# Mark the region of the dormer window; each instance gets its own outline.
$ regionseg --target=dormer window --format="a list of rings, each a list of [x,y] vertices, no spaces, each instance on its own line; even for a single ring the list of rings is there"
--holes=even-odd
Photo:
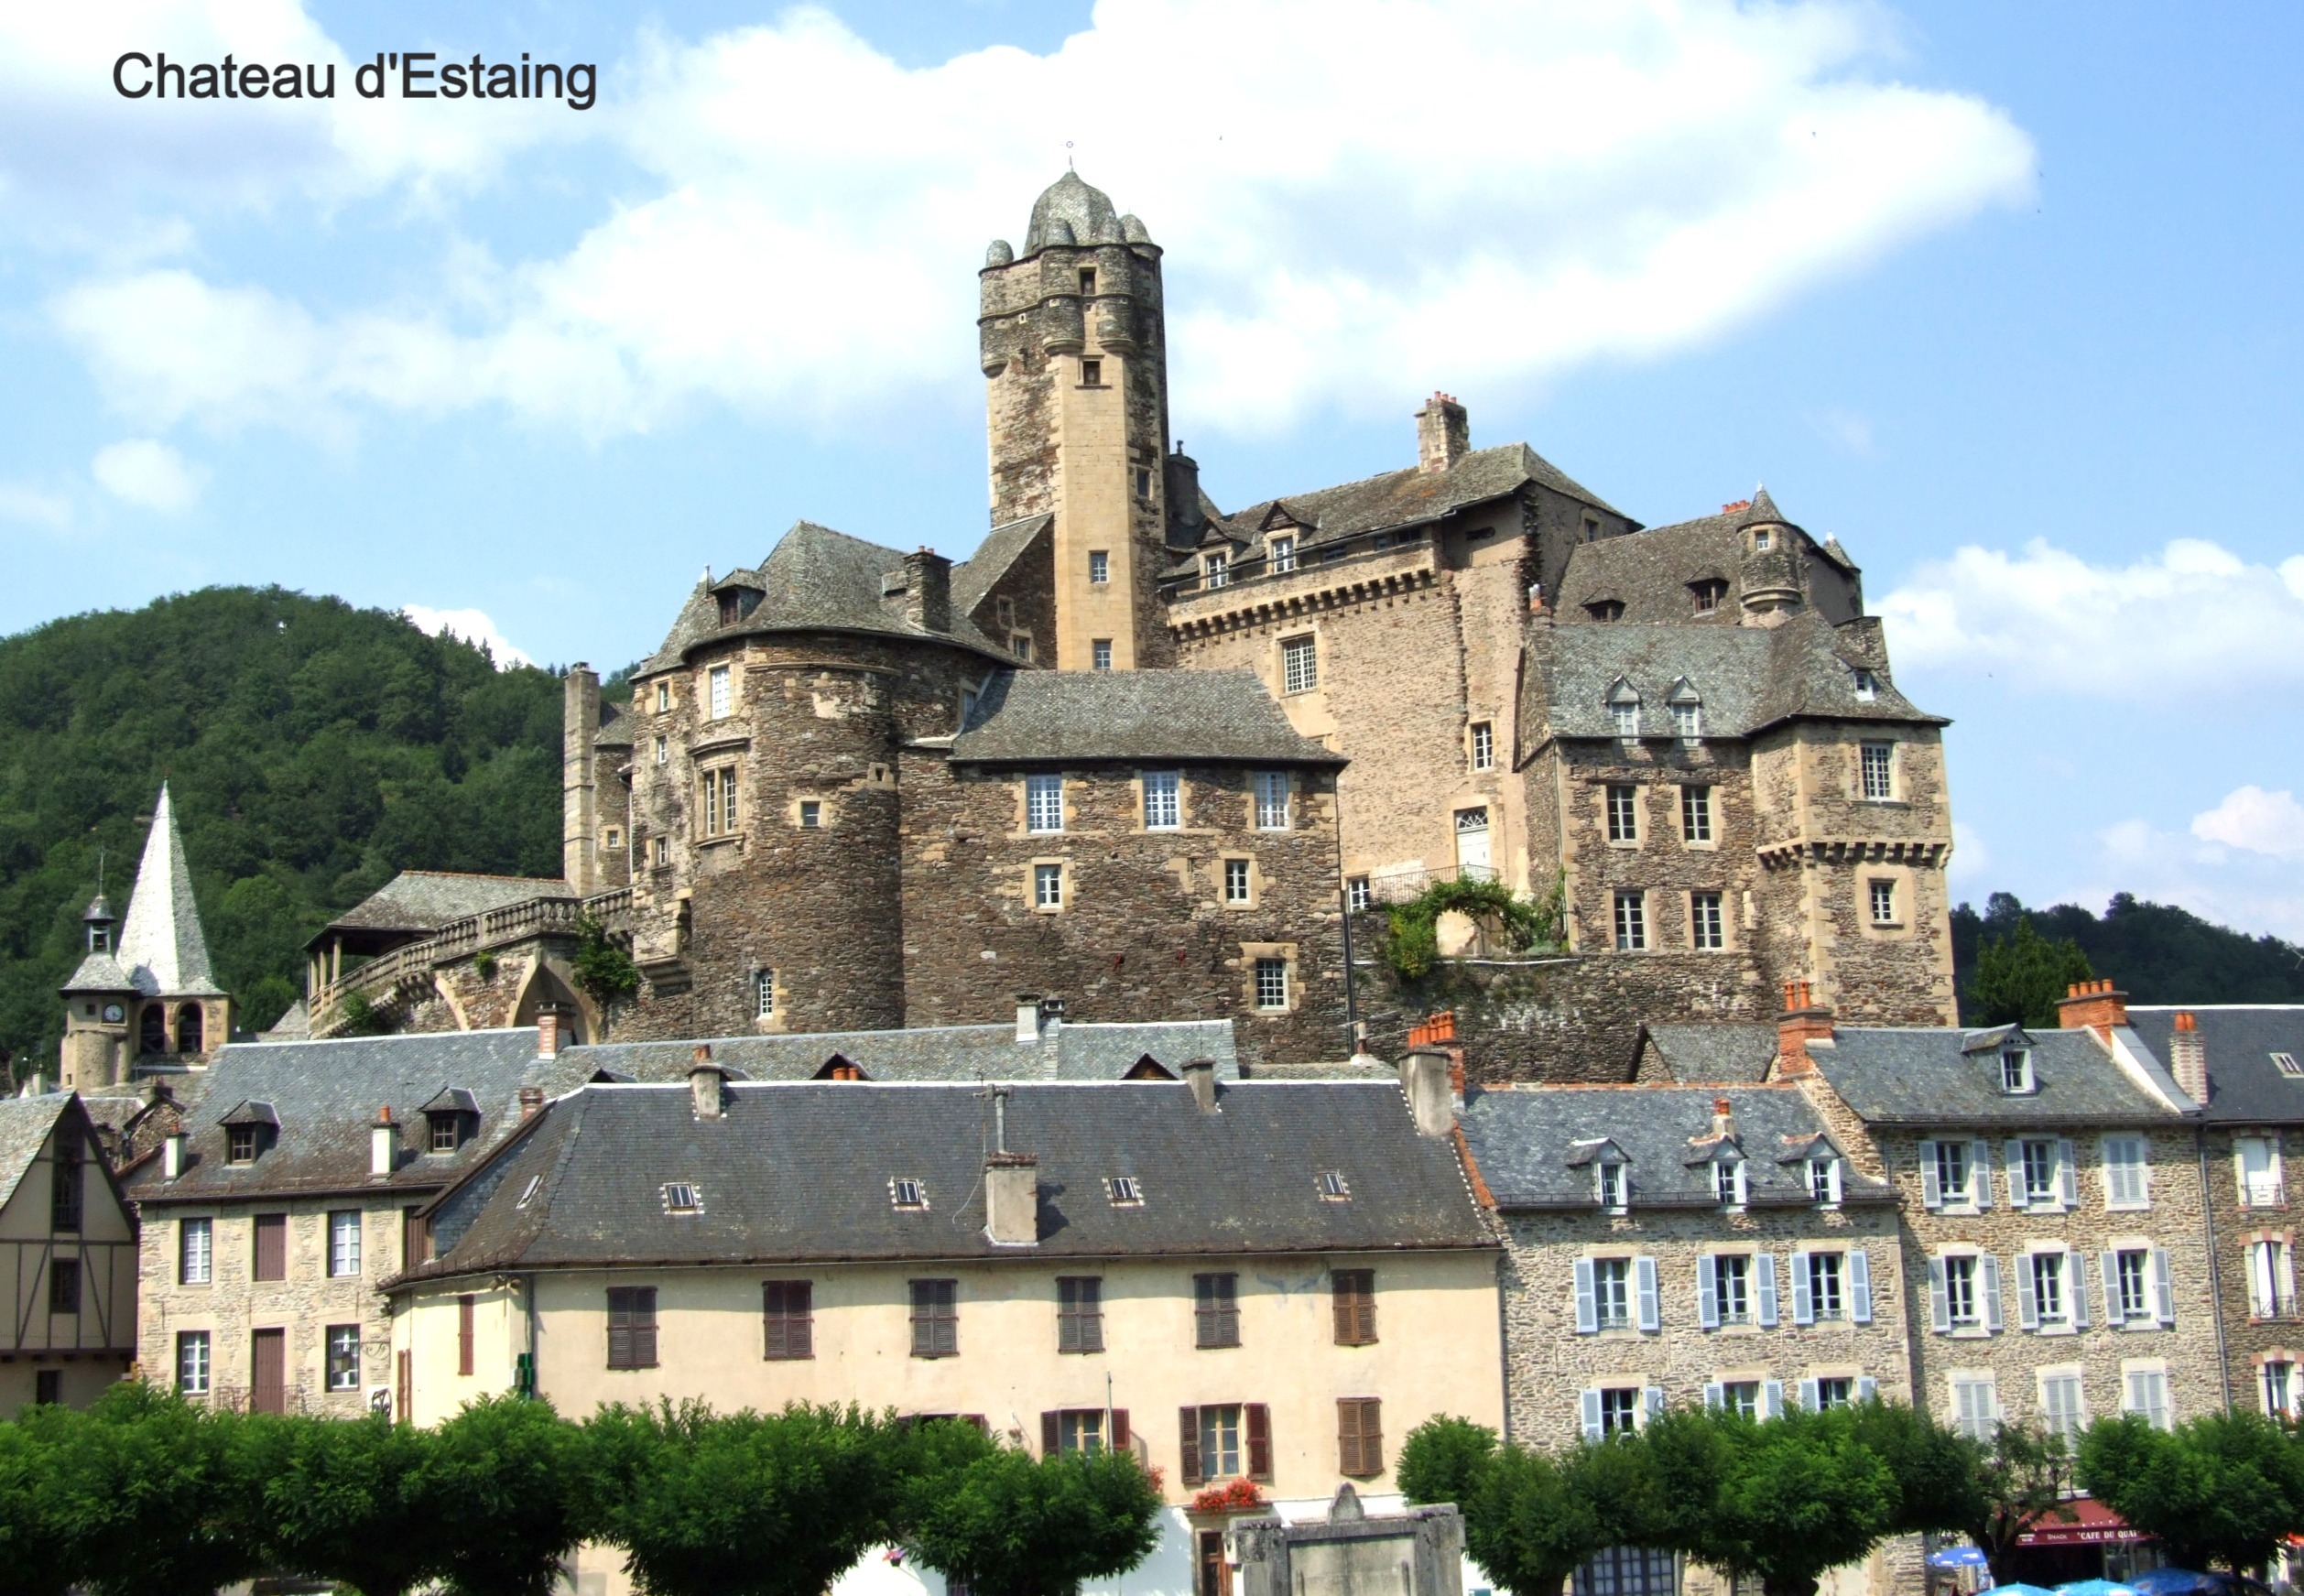
[[[1711,579],[1690,583],[1694,612],[1700,614],[1714,613],[1726,595],[1728,583],[1717,579]]]
[[[1211,589],[1223,588],[1228,580],[1228,557],[1223,552],[1212,552],[1204,556],[1202,559],[1202,574],[1204,585]]]
[[[2030,1094],[2037,1090],[2032,1067],[2031,1050],[2027,1048],[2010,1048],[2003,1050],[2000,1056],[2001,1079],[2004,1092],[2013,1095]]]
[[[429,1115],[429,1151],[436,1154],[454,1153],[460,1144],[460,1128],[456,1116],[449,1114]]]
[[[1273,537],[1270,541],[1270,570],[1276,574],[1291,572],[1296,567],[1295,539],[1292,536]]]
[[[1677,685],[1668,700],[1672,716],[1675,734],[1684,744],[1694,745],[1701,741],[1702,731],[1701,699],[1691,685],[1683,680]]]
[[[477,1099],[467,1090],[449,1087],[438,1094],[421,1109],[428,1121],[428,1152],[436,1155],[453,1154],[475,1132],[479,1116]]]
[[[259,1151],[259,1126],[250,1124],[229,1126],[227,1130],[227,1163],[233,1165],[248,1165],[254,1162]]]
[[[1763,528],[1755,530],[1753,546],[1755,552],[1765,552],[1770,549],[1773,539],[1771,530]]]
[[[1869,703],[1876,700],[1878,690],[1878,679],[1873,671],[1864,668],[1855,668],[1853,672],[1853,684],[1854,696],[1858,701]]]
[[[1841,1202],[1842,1191],[1841,1160],[1832,1156],[1813,1156],[1807,1163],[1808,1182],[1812,1200],[1821,1206],[1837,1206]]]
[[[276,1113],[268,1101],[249,1100],[238,1105],[220,1122],[225,1131],[227,1165],[244,1167],[255,1163],[277,1139],[279,1123]]]
[[[1603,600],[1588,603],[1584,607],[1590,619],[1596,622],[1610,623],[1620,621],[1624,615],[1625,607],[1621,601]]]
[[[1626,1166],[1621,1161],[1608,1159],[1596,1162],[1594,1166],[1596,1199],[1603,1211],[1619,1214],[1626,1211],[1628,1185]]]
[[[1636,741],[1640,733],[1640,699],[1638,693],[1626,683],[1620,679],[1608,695],[1607,707],[1615,736],[1626,742]]]
[[[1713,1164],[1715,1199],[1723,1207],[1740,1208],[1746,1204],[1747,1182],[1744,1161],[1741,1157],[1723,1157]]]

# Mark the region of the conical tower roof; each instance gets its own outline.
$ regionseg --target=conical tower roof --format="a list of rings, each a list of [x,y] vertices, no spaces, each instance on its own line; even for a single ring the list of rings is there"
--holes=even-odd
[[[1069,170],[1037,199],[1021,254],[1029,258],[1047,246],[1122,242],[1125,233],[1111,198],[1079,177],[1076,171]]]
[[[214,977],[193,894],[187,859],[173,819],[170,793],[164,782],[119,940],[117,961],[129,972],[136,990],[147,995],[222,995]]]
[[[1739,530],[1760,525],[1792,525],[1780,513],[1765,486],[1761,485],[1756,490],[1748,506],[1739,519]]]

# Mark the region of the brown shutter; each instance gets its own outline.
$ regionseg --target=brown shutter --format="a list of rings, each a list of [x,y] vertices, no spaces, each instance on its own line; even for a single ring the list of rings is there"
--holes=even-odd
[[[256,1413],[280,1414],[286,1411],[285,1330],[274,1329],[255,1330],[252,1340],[251,1409]]]
[[[1268,1484],[1273,1480],[1272,1442],[1268,1406],[1261,1404],[1248,1404],[1244,1408],[1247,1436],[1248,1472],[1251,1480]]]
[[[799,1359],[812,1359],[812,1281],[788,1283],[786,1290],[788,1355]]]
[[[656,1287],[641,1287],[635,1290],[633,1348],[636,1367],[655,1367],[658,1363],[656,1308]]]
[[[286,1278],[287,1214],[257,1214],[254,1222],[254,1259],[253,1278],[257,1281],[280,1281]]]
[[[430,1241],[429,1221],[413,1208],[403,1212],[403,1268],[410,1268],[430,1260]]]
[[[1377,1340],[1375,1316],[1375,1271],[1362,1271],[1362,1287],[1358,1297],[1356,1331],[1360,1344],[1374,1344]]]
[[[1362,1460],[1364,1470],[1370,1477],[1381,1474],[1385,1469],[1381,1417],[1381,1401],[1371,1397],[1361,1404],[1361,1430]]]
[[[1111,1414],[1112,1434],[1112,1448],[1115,1450],[1125,1450],[1132,1445],[1127,1409],[1114,1409]]]
[[[1339,1472],[1348,1477],[1360,1474],[1358,1413],[1356,1403],[1351,1399],[1339,1399],[1337,1403]]]
[[[1044,1411],[1041,1415],[1041,1430],[1042,1454],[1044,1458],[1055,1458],[1060,1450],[1060,1414],[1056,1411]]]
[[[1331,1276],[1332,1334],[1335,1343],[1344,1345],[1353,1344],[1355,1318],[1353,1311],[1352,1286],[1353,1271],[1332,1270]]]
[[[1345,1398],[1338,1401],[1340,1471],[1348,1476],[1373,1477],[1383,1472],[1380,1401],[1367,1398]]]
[[[1376,1341],[1373,1270],[1331,1270],[1331,1289],[1334,1341],[1341,1345],[1372,1344]]]
[[[472,1295],[462,1295],[457,1298],[459,1317],[458,1374],[467,1376],[474,1373],[475,1359],[475,1297]]]
[[[412,1352],[401,1349],[397,1355],[396,1390],[395,1395],[397,1421],[403,1423],[412,1422]]]
[[[1180,1482],[1184,1486],[1196,1487],[1205,1482],[1201,1471],[1198,1439],[1198,1409],[1191,1406],[1179,1408],[1180,1454]]]

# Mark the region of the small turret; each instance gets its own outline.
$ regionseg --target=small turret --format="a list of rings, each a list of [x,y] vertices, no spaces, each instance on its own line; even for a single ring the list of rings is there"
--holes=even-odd
[[[85,931],[85,952],[111,954],[114,946],[114,936],[117,921],[103,893],[100,891],[92,899],[82,917]]]
[[[1805,601],[1798,548],[1798,529],[1783,517],[1763,484],[1742,513],[1737,525],[1745,543],[1739,586],[1746,624],[1773,625],[1802,607]]]

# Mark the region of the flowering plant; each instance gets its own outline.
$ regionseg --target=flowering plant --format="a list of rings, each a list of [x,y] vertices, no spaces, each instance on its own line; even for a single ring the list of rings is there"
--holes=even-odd
[[[1193,1498],[1190,1505],[1193,1512],[1213,1514],[1241,1512],[1265,1507],[1266,1502],[1255,1482],[1245,1478],[1239,1478],[1201,1491]]]

